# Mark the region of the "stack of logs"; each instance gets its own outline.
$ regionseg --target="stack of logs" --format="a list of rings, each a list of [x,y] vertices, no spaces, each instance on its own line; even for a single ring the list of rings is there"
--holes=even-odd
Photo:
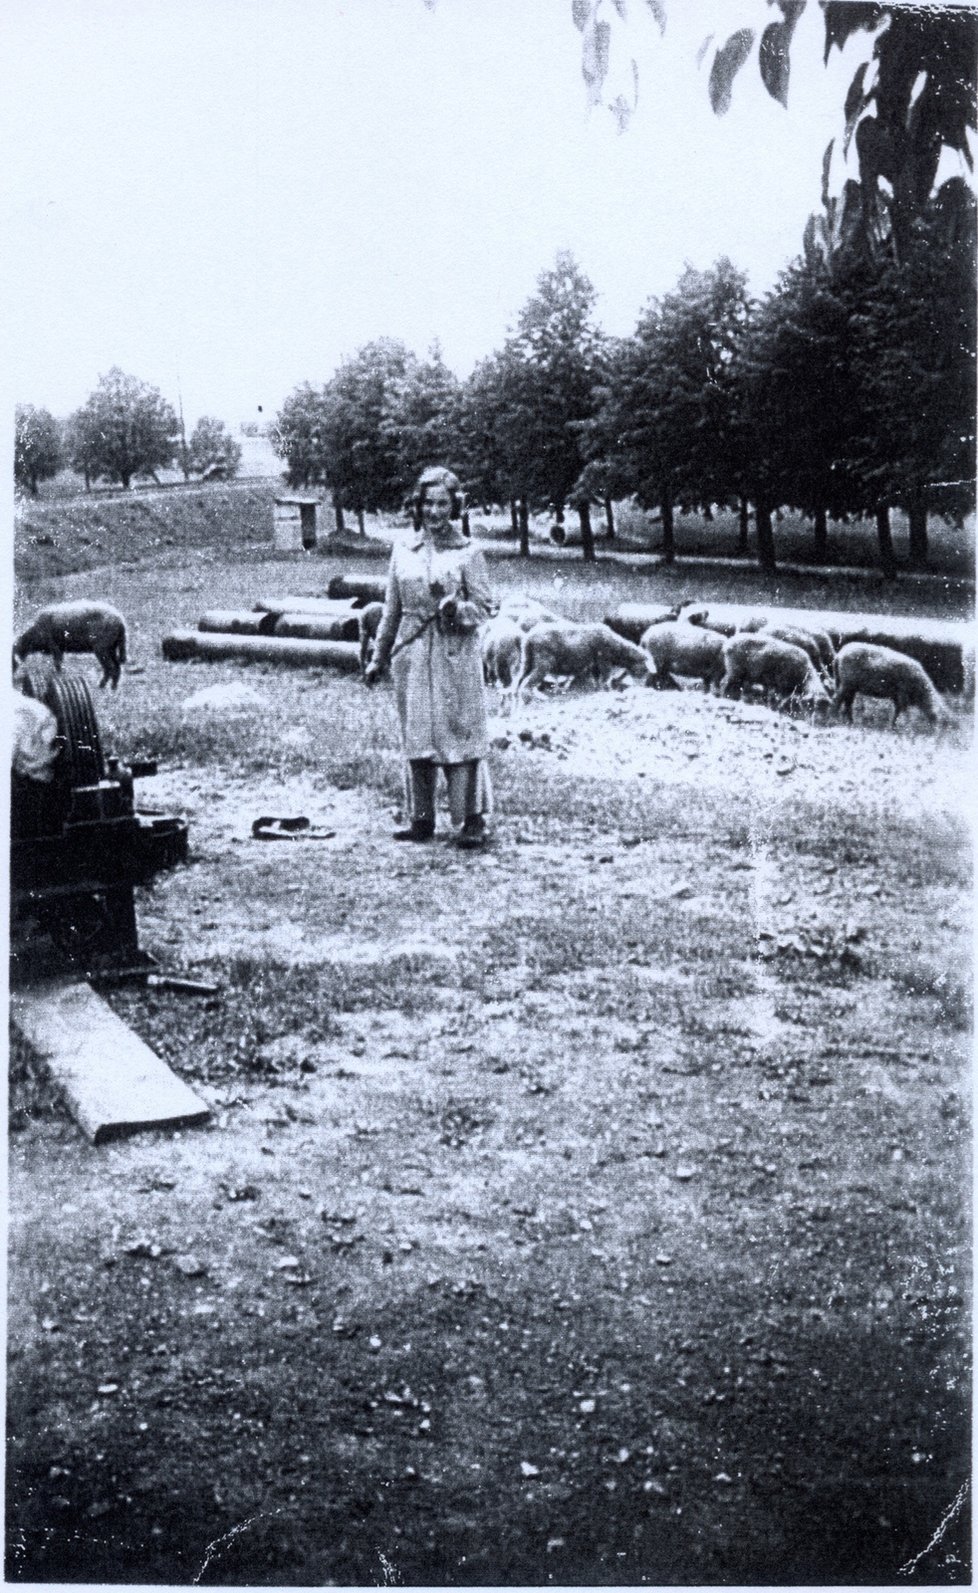
[[[167,661],[213,661],[272,662],[294,667],[327,667],[354,672],[360,668],[358,610],[371,601],[383,600],[384,582],[340,576],[330,581],[327,597],[297,595],[262,599],[250,610],[210,610],[200,617],[197,630],[179,629],[162,637],[162,654]]]

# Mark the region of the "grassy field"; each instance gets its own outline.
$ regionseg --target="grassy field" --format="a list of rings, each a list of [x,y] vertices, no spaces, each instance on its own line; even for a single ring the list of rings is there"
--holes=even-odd
[[[88,1148],[21,1046],[12,1053],[6,1516],[7,1580],[273,1585],[961,1584],[970,1581],[970,1388],[971,724],[963,708],[941,738],[915,719],[891,731],[888,708],[864,704],[854,725],[815,726],[697,693],[606,692],[542,699],[492,724],[497,834],[485,855],[390,843],[402,779],[391,691],[315,670],[163,663],[159,636],[210,607],[248,606],[269,591],[321,591],[334,570],[379,570],[377,561],[271,558],[257,499],[253,518],[182,543],[173,522],[141,553],[135,504],[127,559],[21,586],[17,615],[53,595],[105,595],[129,616],[134,670],[97,702],[105,742],[160,758],[161,774],[140,784],[149,805],[189,815],[193,860],[138,895],[141,940],[163,965],[219,984],[210,1001],[128,987],[109,999],[213,1108],[208,1129]],[[567,560],[493,563],[493,578],[581,616],[682,591],[683,570],[643,572]],[[305,813],[333,839],[263,846],[249,832],[258,813]],[[866,608],[868,583],[834,573],[813,589],[826,607]],[[772,601],[772,587],[747,570],[689,595]],[[929,585],[897,582],[898,611],[947,613]],[[229,688],[223,707],[200,701],[212,686]],[[15,942],[14,983],[33,953]]]

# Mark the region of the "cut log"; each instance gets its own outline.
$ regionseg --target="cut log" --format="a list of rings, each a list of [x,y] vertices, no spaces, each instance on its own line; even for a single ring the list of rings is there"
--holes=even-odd
[[[178,630],[163,636],[161,644],[163,657],[169,661],[221,661],[234,660],[247,663],[276,663],[291,667],[328,668],[358,672],[360,667],[358,646],[352,642],[298,639],[275,636],[249,636],[205,633],[188,630]]]
[[[287,613],[315,614],[321,617],[340,617],[355,612],[357,605],[353,598],[337,599],[319,596],[285,595],[262,599],[254,604],[255,611],[262,611],[277,617]]]
[[[210,610],[202,615],[198,622],[198,629],[203,632],[228,633],[247,635],[255,635],[272,634],[276,618],[275,614],[252,611]]]
[[[387,583],[380,578],[357,577],[339,575],[331,578],[328,584],[328,595],[330,599],[349,598],[355,599],[359,607],[374,601],[383,601]]]
[[[94,1144],[128,1133],[151,1128],[173,1128],[205,1122],[210,1110],[86,983],[60,975],[11,993],[11,1016],[15,1028],[44,1061],[80,1127]]]
[[[274,636],[283,637],[359,642],[359,621],[355,611],[348,611],[345,615],[329,617],[311,613],[286,613],[274,618]]]

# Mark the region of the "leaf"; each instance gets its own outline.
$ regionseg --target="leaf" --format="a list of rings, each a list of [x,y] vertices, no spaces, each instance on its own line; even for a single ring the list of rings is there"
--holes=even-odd
[[[733,79],[748,58],[753,46],[755,35],[752,29],[744,28],[733,34],[717,52],[710,74],[709,92],[712,109],[716,115],[726,114],[730,107]]]
[[[601,87],[607,74],[609,62],[611,29],[609,24],[602,22],[594,22],[585,29],[582,52],[582,72],[588,88],[589,103],[595,105],[600,101]]]
[[[660,33],[664,34],[666,29],[666,12],[665,7],[661,0],[646,0],[646,1],[660,29]]]
[[[827,62],[832,46],[836,46],[841,52],[851,35],[856,31],[875,29],[886,13],[887,7],[867,0],[829,0],[824,4],[825,24],[825,44],[823,61]]]
[[[762,35],[759,53],[759,65],[762,81],[769,94],[786,108],[790,73],[790,57],[789,53],[790,31],[784,22],[769,24]]]
[[[590,0],[572,0],[572,18],[576,28],[583,33],[591,19],[592,7]]]

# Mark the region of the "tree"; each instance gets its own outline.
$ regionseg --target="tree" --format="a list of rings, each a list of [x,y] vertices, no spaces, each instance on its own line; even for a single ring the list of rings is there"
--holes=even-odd
[[[325,405],[324,390],[305,383],[299,386],[286,399],[269,432],[270,440],[275,451],[285,463],[287,484],[294,490],[325,481],[324,443],[321,429]]]
[[[617,346],[600,397],[594,424],[586,430],[589,448],[601,458],[619,490],[625,483],[644,507],[661,509],[664,559],[670,563],[674,557],[674,516],[676,508],[705,507],[743,490],[740,469],[742,442],[735,399],[736,357],[746,333],[748,303],[745,277],[724,258],[706,273],[687,267],[673,293],[650,301],[639,320],[634,336]]]
[[[407,358],[402,374],[394,376],[385,389],[382,433],[392,444],[397,460],[397,472],[402,482],[409,484],[428,466],[457,460],[460,437],[462,394],[461,383],[445,364],[437,341],[431,349],[426,362],[419,362],[412,354]]]
[[[172,464],[180,435],[176,413],[156,388],[114,367],[100,378],[98,387],[71,419],[72,463],[89,477],[117,481],[127,490],[134,476],[148,474]]]
[[[936,204],[916,220],[898,258],[891,255],[869,279],[853,305],[850,340],[851,358],[862,398],[862,424],[853,440],[854,463],[867,505],[878,513],[883,507],[898,506],[907,511],[910,527],[910,562],[917,567],[927,562],[927,514],[933,510],[956,518],[974,508],[976,460],[975,444],[976,320],[975,240],[977,232],[974,199],[967,195],[970,222],[955,245],[948,242],[946,213]],[[885,553],[886,529],[880,521]]]
[[[385,423],[396,402],[396,394],[403,389],[411,361],[415,358],[401,341],[383,337],[364,346],[340,366],[324,391],[325,403],[321,424],[323,454],[327,479],[339,501],[355,511],[363,535],[365,513],[401,506],[411,482],[406,478],[396,443]]]
[[[203,415],[198,421],[191,435],[188,450],[188,462],[190,469],[201,475],[212,473],[230,479],[237,473],[242,455],[241,446],[228,432],[224,421]]]
[[[508,425],[518,432],[523,464],[524,490],[534,501],[550,504],[560,519],[567,501],[573,501],[580,517],[584,560],[594,559],[587,491],[573,492],[585,462],[582,429],[594,413],[594,392],[599,375],[602,339],[592,320],[596,290],[567,251],[559,251],[554,266],[540,274],[536,292],[522,309],[509,352]]]
[[[36,497],[39,482],[51,478],[57,474],[63,463],[63,447],[58,423],[47,410],[30,405],[17,405],[15,415],[14,475],[17,486],[28,489]]]

